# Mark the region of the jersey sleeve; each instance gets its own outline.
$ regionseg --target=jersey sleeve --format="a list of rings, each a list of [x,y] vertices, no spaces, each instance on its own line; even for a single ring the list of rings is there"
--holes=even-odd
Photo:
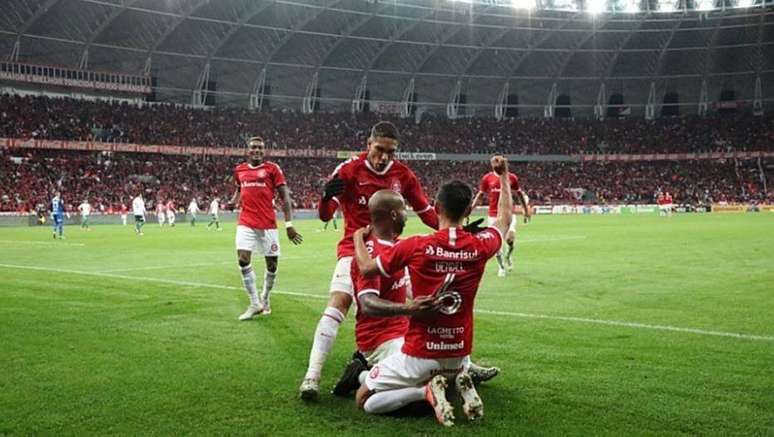
[[[286,185],[286,181],[283,173],[281,169],[278,165],[274,164],[272,174],[272,179],[274,186],[274,187],[278,187],[282,185]]]
[[[374,259],[381,275],[387,278],[391,277],[395,273],[402,270],[408,264],[418,245],[418,237],[412,237],[401,241],[383,252]]]
[[[511,190],[515,192],[516,191],[520,189],[519,178],[514,174],[513,173],[509,173],[510,178],[509,176],[511,186]]]
[[[479,184],[479,191],[486,193],[490,192],[489,191],[488,181],[487,176],[483,176]]]
[[[375,275],[367,278],[362,276],[358,273],[357,277],[353,278],[353,282],[355,289],[355,294],[357,298],[365,294],[375,294],[378,296],[380,295],[381,279],[380,275]]]
[[[235,168],[233,173],[234,183],[237,188],[240,188],[240,185],[238,168]]]
[[[490,227],[476,234],[475,233],[476,242],[479,251],[485,255],[487,259],[497,254],[502,245],[503,237],[499,230],[494,227]]]

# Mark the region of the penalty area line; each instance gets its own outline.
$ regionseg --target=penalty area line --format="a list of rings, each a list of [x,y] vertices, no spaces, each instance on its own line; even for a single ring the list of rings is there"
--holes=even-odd
[[[87,245],[83,243],[74,243],[58,241],[42,241],[20,240],[0,240],[0,243],[20,244],[37,245],[45,245],[68,246],[84,247]]]
[[[482,314],[533,319],[614,326],[636,329],[652,330],[694,334],[705,336],[722,337],[758,341],[774,341],[774,336],[757,335],[671,326],[667,325],[653,325],[644,323],[562,316],[489,310],[483,309],[477,309],[473,311]],[[82,271],[66,269],[8,264],[0,264],[0,268],[54,272],[79,275],[148,282],[152,282],[172,285],[243,291],[242,287],[174,280],[158,278],[130,276],[110,273]],[[329,296],[315,294],[275,290],[271,293],[283,295],[321,300],[327,300]]]

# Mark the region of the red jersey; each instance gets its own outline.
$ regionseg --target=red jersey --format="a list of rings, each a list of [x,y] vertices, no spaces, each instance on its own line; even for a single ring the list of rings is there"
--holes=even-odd
[[[168,211],[175,211],[175,206],[173,202],[172,201],[168,201],[170,202],[167,202],[166,207]]]
[[[334,206],[340,207],[343,213],[345,222],[345,231],[344,236],[338,245],[337,254],[338,258],[354,255],[353,233],[359,228],[367,226],[370,222],[370,214],[368,208],[368,199],[377,191],[384,189],[390,189],[401,194],[407,202],[426,224],[437,229],[437,216],[428,201],[415,174],[405,164],[394,160],[390,162],[384,170],[377,172],[366,159],[366,152],[341,163],[335,170],[331,177],[337,176],[344,181],[345,187],[344,192],[332,200]],[[326,208],[326,201],[321,201],[318,209],[322,210]],[[335,212],[335,208],[329,208],[329,212]]]
[[[378,346],[387,341],[404,336],[409,326],[408,316],[394,317],[372,317],[361,312],[358,299],[356,299],[358,306],[356,316],[355,334],[358,350],[366,352],[375,350]],[[364,294],[372,293],[383,299],[398,303],[404,303],[407,296],[407,288],[410,282],[409,277],[404,268],[387,278],[378,275],[366,278],[361,275],[357,263],[353,261],[351,269],[351,276],[357,298]],[[369,253],[373,258],[394,245],[394,243],[369,236],[365,243]]]
[[[125,204],[121,204],[120,209],[121,214],[126,214],[128,211],[128,209],[126,205]]]
[[[497,215],[499,196],[501,191],[499,177],[496,173],[490,172],[483,176],[480,182],[479,190],[487,194],[489,203],[488,212],[489,217],[496,217]],[[519,183],[518,178],[515,174],[508,172],[512,192],[515,193],[519,188]]]
[[[166,210],[164,203],[160,202],[158,204],[157,202],[156,209],[157,213],[164,213]]]
[[[665,198],[663,194],[659,194],[656,201],[658,205],[662,205],[666,203],[665,200]]]
[[[672,196],[668,194],[664,197],[664,204],[672,204],[673,202]]]
[[[445,306],[441,313],[426,319],[411,318],[402,351],[407,355],[424,358],[444,358],[465,356],[471,354],[473,337],[473,315],[474,301],[487,260],[498,252],[504,239],[496,228],[492,227],[473,235],[460,228],[446,228],[428,236],[414,236],[397,243],[394,247],[381,253],[375,260],[383,277],[388,277],[408,266],[414,297],[431,295],[439,289],[449,274],[454,274],[454,280],[443,295]]]
[[[276,217],[272,204],[276,189],[286,183],[283,173],[277,164],[268,161],[264,161],[255,168],[248,163],[241,163],[235,169],[234,177],[236,185],[240,188],[241,208],[238,224],[255,229],[276,229]]]

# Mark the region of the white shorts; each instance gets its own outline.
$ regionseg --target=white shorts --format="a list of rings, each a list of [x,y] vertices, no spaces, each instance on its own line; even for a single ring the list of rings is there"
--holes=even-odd
[[[381,344],[375,349],[371,351],[361,351],[370,366],[372,366],[385,360],[389,356],[399,352],[404,344],[404,338],[402,337],[397,338],[386,341]]]
[[[251,252],[260,254],[266,257],[276,257],[280,255],[280,247],[277,229],[254,229],[238,224],[236,234],[236,250],[246,250]]]
[[[175,213],[170,211],[168,211],[166,215],[167,219],[168,222],[173,223],[175,220]]]
[[[516,215],[514,214],[513,213],[509,229],[510,232],[516,232],[516,227],[518,219]],[[493,226],[496,221],[496,217],[487,216],[487,225],[489,226]]]
[[[158,214],[157,215],[157,219],[159,223],[163,223],[165,220],[165,213],[160,213]]]
[[[353,258],[352,255],[338,259],[330,284],[329,293],[336,292],[344,292],[354,298],[354,292],[351,277],[351,266]]]
[[[365,382],[369,390],[382,391],[410,387],[417,387],[426,383],[433,377],[439,374],[443,374],[448,378],[453,377],[461,371],[466,370],[470,367],[470,356],[441,359],[431,359],[414,357],[398,351],[377,364],[370,370]]]

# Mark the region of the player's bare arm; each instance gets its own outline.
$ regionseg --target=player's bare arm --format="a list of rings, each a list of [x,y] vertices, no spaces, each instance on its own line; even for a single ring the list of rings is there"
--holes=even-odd
[[[400,304],[383,299],[372,293],[367,293],[361,295],[358,299],[361,309],[366,315],[374,317],[388,317],[401,316],[422,317],[439,311],[442,303],[433,296],[422,296],[410,301]]]
[[[229,204],[236,208],[240,199],[240,187],[237,185],[233,194],[229,201]]]
[[[501,188],[498,204],[498,208],[496,220],[494,226],[500,231],[501,235],[505,235],[509,228],[512,218],[512,214],[513,204],[510,183],[508,176],[508,164],[506,159],[502,156],[496,156],[492,159],[493,169],[498,176]]]
[[[474,197],[471,203],[471,208],[474,209],[478,206],[483,196],[483,191],[481,191],[479,190]]]
[[[361,274],[365,277],[369,277],[378,274],[378,266],[375,260],[371,258],[365,243],[365,237],[369,231],[369,227],[361,228],[355,231],[353,235],[353,240],[355,248],[355,261],[357,264]]]
[[[292,200],[290,196],[290,193],[286,185],[280,185],[277,189],[283,201],[282,209],[285,219],[287,236],[290,241],[297,245],[302,243],[303,239],[300,233],[298,233],[292,225],[286,226],[292,223]]]
[[[531,213],[528,202],[527,197],[523,190],[519,189],[516,193],[516,195],[522,207],[524,216],[524,223],[528,223],[531,218]]]

